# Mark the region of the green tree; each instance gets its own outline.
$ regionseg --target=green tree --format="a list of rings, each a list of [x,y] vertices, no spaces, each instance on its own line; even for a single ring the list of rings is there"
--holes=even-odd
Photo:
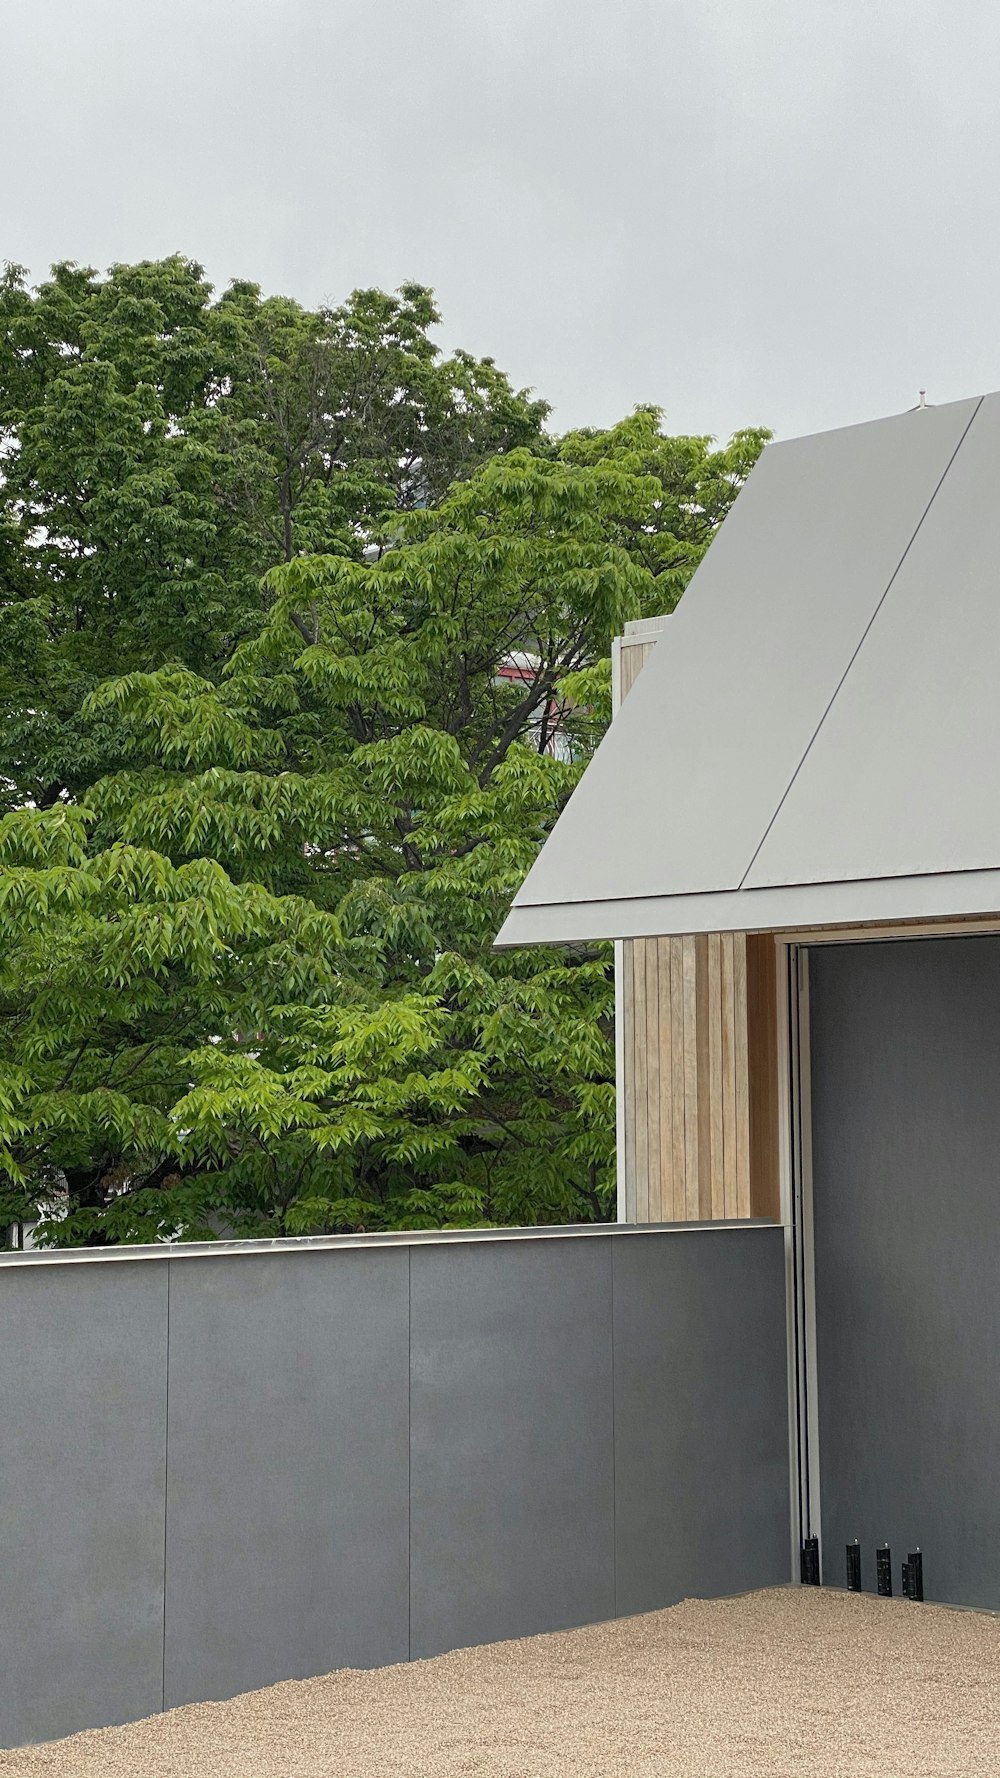
[[[211,433],[231,459],[229,498],[236,510],[250,515],[270,563],[305,553],[360,554],[373,524],[385,522],[393,512],[436,503],[455,479],[465,477],[495,454],[522,445],[539,446],[547,405],[513,389],[493,361],[460,351],[443,359],[428,333],[440,320],[431,291],[409,283],[392,296],[377,290],[358,291],[341,308],[309,313],[285,297],[261,301],[256,286],[236,284],[225,294],[219,309],[228,324],[237,323],[242,370],[217,404]]]
[[[257,630],[267,609],[261,578],[275,562],[312,549],[361,556],[372,522],[439,493],[496,452],[539,438],[545,405],[515,393],[495,364],[460,353],[444,360],[429,335],[438,318],[430,292],[410,284],[395,295],[358,291],[341,309],[310,312],[286,298],[262,299],[257,286],[237,282],[215,300],[199,265],[176,258],[113,269],[105,279],[74,265],[59,265],[35,294],[12,266],[0,281],[0,684],[4,715],[0,767],[8,807],[74,797],[120,761],[118,727],[82,718],[84,700],[104,678],[174,660],[215,678],[238,641]]]
[[[609,431],[519,448],[502,378],[480,411],[467,391],[446,423],[425,404],[411,456],[380,420],[381,459],[362,412],[332,471],[293,484],[293,550],[287,558],[274,414],[243,389],[241,410],[207,402],[198,423],[236,470],[214,484],[221,536],[264,538],[276,565],[204,662],[179,646],[134,642],[74,684],[77,749],[89,763],[42,806],[40,771],[28,746],[0,830],[0,1216],[43,1216],[43,1237],[60,1243],[190,1236],[603,1218],[613,1194],[613,999],[608,949],[493,954],[491,944],[509,901],[606,722],[607,647],[627,618],[670,609],[764,439],[745,433],[720,453],[706,440],[669,440],[650,410]],[[31,603],[23,587],[52,579],[11,497],[0,557],[9,607]],[[13,623],[0,655],[5,703],[17,715],[42,680],[31,632]],[[231,301],[262,321],[257,295],[237,286]],[[295,357],[287,343],[269,353],[280,368]]]

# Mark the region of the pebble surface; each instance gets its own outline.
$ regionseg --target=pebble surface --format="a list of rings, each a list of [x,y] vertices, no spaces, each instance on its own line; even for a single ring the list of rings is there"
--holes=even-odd
[[[129,1726],[89,1732],[35,1747],[0,1752],[1,1778],[571,1778],[939,1778],[973,1778],[1000,1773],[1000,1617],[821,1589],[779,1588],[725,1600],[684,1602],[668,1610],[588,1628],[463,1650],[430,1660],[366,1672],[352,1670],[273,1686],[232,1700],[183,1707]]]

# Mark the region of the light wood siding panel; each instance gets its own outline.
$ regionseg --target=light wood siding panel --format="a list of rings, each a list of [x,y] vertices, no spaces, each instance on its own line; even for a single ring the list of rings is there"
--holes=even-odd
[[[721,963],[721,935],[710,933],[707,937],[707,998],[706,1013],[708,1025],[708,1098],[711,1133],[711,1202],[709,1214],[712,1220],[725,1217],[723,1157],[724,1148],[722,998]]]
[[[630,1221],[658,1221],[779,1216],[778,1159],[778,1051],[775,947],[772,937],[736,933],[631,941],[619,1015],[626,1020],[626,1078],[621,1101],[625,1118],[626,1214]]]
[[[621,1052],[623,1060],[623,1078],[618,1082],[617,1115],[622,1120],[625,1179],[625,1215],[627,1223],[637,1221],[635,1136],[636,1126],[636,1110],[634,1100],[635,1073],[633,1052],[634,1028],[633,954],[631,943],[626,943],[623,948],[620,998],[616,1006],[616,1017],[623,1025]]]
[[[686,1218],[685,1086],[683,1004],[684,999],[683,964],[683,939],[673,935],[670,940],[671,974],[672,1092],[672,1218],[679,1221]]]
[[[734,934],[720,934],[721,969],[722,1084],[723,1090],[723,1192],[724,1214],[728,1219],[736,1216],[736,1094],[735,997]]]
[[[669,1221],[674,1219],[673,1180],[674,1176],[673,1147],[673,1090],[671,972],[671,942],[669,938],[660,938],[656,941],[658,981],[659,1116],[659,1135],[658,1196],[661,1220]]]
[[[632,1037],[634,1080],[635,1149],[636,1155],[636,1220],[643,1223],[649,1220],[648,1188],[649,1162],[647,1082],[647,1062],[645,940],[635,942],[632,950],[634,1019]]]
[[[695,939],[696,961],[696,1042],[698,1087],[696,1096],[698,1129],[698,1218],[710,1220],[712,1213],[712,1180],[713,1158],[711,1135],[710,1070],[710,1049],[708,971],[708,935],[700,935]]]
[[[778,1217],[778,1055],[775,947],[772,937],[729,933],[625,940],[618,1017],[622,1022],[623,1079],[619,1082],[618,1115],[623,1120],[624,1204],[628,1221],[708,1220],[751,1216]],[[630,691],[656,639],[623,637],[616,650],[618,703]]]
[[[684,1043],[684,1113],[685,1141],[684,1220],[697,1220],[699,1215],[699,1145],[697,1011],[697,951],[695,937],[689,936],[682,939],[682,968],[683,976],[682,1003]]]
[[[644,663],[656,642],[649,641],[641,643],[623,643],[621,647],[620,660],[620,697],[624,698],[635,682]]]
[[[747,1218],[750,1214],[750,1155],[747,1020],[747,983],[746,934],[735,934],[734,939],[734,1006],[735,1080],[736,1168],[736,1215]]]
[[[662,1220],[659,1184],[659,1159],[661,1142],[659,1120],[660,1085],[658,949],[656,939],[643,941],[645,982],[646,1023],[644,1037],[646,1051],[647,1085],[646,1111],[648,1128],[647,1151],[647,1220],[654,1222]]]

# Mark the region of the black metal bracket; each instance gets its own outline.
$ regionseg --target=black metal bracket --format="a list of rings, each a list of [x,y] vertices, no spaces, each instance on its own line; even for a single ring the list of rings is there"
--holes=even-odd
[[[859,1541],[856,1539],[846,1546],[846,1585],[848,1590],[854,1592],[861,1592],[862,1588],[861,1567],[861,1547]]]
[[[924,1596],[923,1587],[922,1553],[919,1549],[909,1553],[908,1559],[903,1565],[903,1593],[906,1598],[916,1601],[923,1601]]]
[[[819,1542],[817,1537],[813,1536],[805,1539],[801,1547],[800,1566],[800,1572],[801,1584],[819,1586],[820,1580]]]

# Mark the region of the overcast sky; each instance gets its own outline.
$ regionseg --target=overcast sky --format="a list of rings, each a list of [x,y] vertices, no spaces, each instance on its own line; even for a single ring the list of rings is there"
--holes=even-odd
[[[670,429],[725,434],[740,424],[767,423],[785,437],[910,407],[922,386],[935,403],[1000,386],[1000,7],[995,0],[4,0],[0,10],[0,115],[3,119],[0,252],[40,277],[57,257],[105,265],[179,250],[202,261],[218,285],[240,275],[309,303],[340,301],[353,286],[417,279],[435,286],[444,317],[441,342],[488,354],[554,404],[556,425],[608,424],[642,401],[662,405]]]

